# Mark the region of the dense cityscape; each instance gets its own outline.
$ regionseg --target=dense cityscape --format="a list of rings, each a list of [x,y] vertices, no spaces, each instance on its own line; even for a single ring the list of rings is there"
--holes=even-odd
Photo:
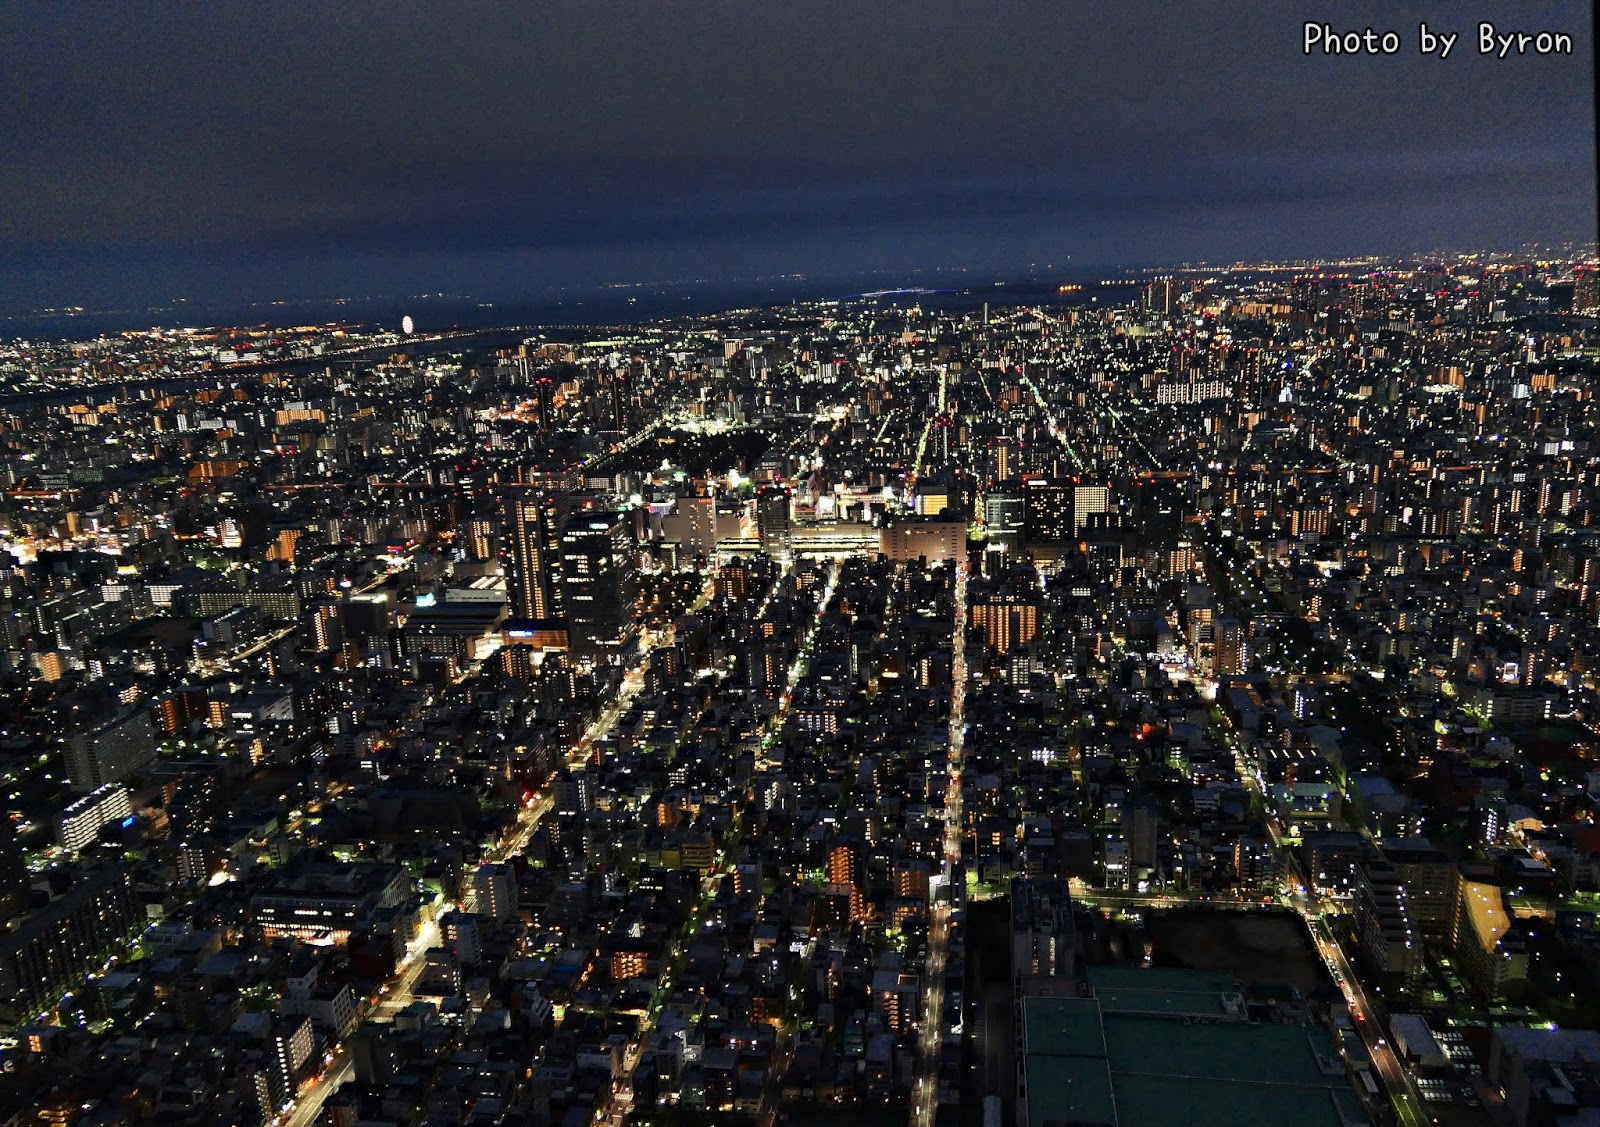
[[[0,1123],[367,1127],[654,1127],[660,1125],[1015,1127],[1197,1123],[1556,1125],[1600,1117],[1600,448],[1600,280],[1591,246],[1428,259],[1187,268],[1019,303],[1002,288],[789,304],[621,326],[428,335],[397,324],[166,330],[0,343],[3,826],[0,830]]]

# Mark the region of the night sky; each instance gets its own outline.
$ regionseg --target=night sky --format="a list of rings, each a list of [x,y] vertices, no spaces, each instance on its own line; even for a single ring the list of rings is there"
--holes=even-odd
[[[1588,3],[1331,3],[807,2],[363,2],[49,3],[0,3],[7,42],[0,93],[0,315],[60,304],[158,303],[179,295],[212,302],[443,290],[499,298],[602,283],[803,273],[816,277],[958,268],[990,274],[1209,259],[1379,252],[1593,238],[1595,189],[1590,10]],[[1373,60],[1302,55],[1305,19],[1400,32],[1401,54]],[[1566,31],[1577,45],[1572,57],[1484,59],[1476,53],[1475,22]],[[1462,36],[1449,60],[1422,58],[1415,44],[1419,19]]]

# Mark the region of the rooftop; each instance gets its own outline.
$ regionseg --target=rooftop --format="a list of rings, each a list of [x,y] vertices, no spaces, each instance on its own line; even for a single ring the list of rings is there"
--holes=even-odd
[[[1463,881],[1462,886],[1463,899],[1468,909],[1475,933],[1486,950],[1492,950],[1495,944],[1510,928],[1510,919],[1505,908],[1502,890],[1496,885],[1474,881]]]
[[[1248,1127],[1289,1122],[1306,1127],[1345,1127],[1366,1122],[1329,1037],[1322,1029],[1297,1025],[1183,1018],[1201,1011],[1197,1004],[1209,1004],[1221,1016],[1223,998],[1235,992],[1232,976],[1165,968],[1137,969],[1094,967],[1088,972],[1095,998],[1027,998],[1024,1003],[1028,1127],[1042,1127],[1051,1122],[1105,1123],[1121,1127],[1171,1123],[1175,1107],[1193,1127]]]

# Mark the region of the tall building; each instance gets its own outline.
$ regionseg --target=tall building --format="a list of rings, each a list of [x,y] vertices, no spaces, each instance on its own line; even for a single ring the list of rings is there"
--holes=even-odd
[[[463,965],[474,966],[481,960],[479,917],[475,914],[459,912],[448,912],[440,920],[441,937]]]
[[[1424,939],[1446,942],[1451,938],[1457,906],[1460,871],[1447,855],[1432,846],[1425,838],[1384,840],[1381,852],[1394,867],[1406,887],[1408,911],[1415,927]]]
[[[123,781],[151,761],[156,753],[154,727],[146,709],[129,708],[118,715],[94,727],[76,732],[67,738],[65,751],[68,774],[74,788],[88,793],[108,784]]]
[[[1149,311],[1166,314],[1173,310],[1182,291],[1181,286],[1177,279],[1170,276],[1161,276],[1152,280],[1142,291],[1143,306]]]
[[[968,609],[968,619],[970,627],[982,630],[987,644],[998,653],[1005,654],[1032,641],[1038,630],[1039,608],[1036,603],[1013,594],[995,594],[975,597]]]
[[[512,612],[517,618],[548,619],[559,615],[559,582],[555,555],[551,550],[553,531],[558,519],[558,497],[547,490],[520,487],[510,491],[505,500],[504,530],[510,555],[512,587]]]
[[[715,496],[686,496],[677,499],[674,512],[662,520],[662,532],[669,539],[676,539],[680,544],[684,557],[691,560],[698,556],[710,561],[715,559],[717,550],[716,501]]]
[[[1158,859],[1158,832],[1160,817],[1158,805],[1153,798],[1147,796],[1132,803],[1123,812],[1123,829],[1129,843],[1130,859],[1135,866],[1146,868],[1154,867]]]
[[[1362,958],[1378,983],[1386,987],[1405,988],[1422,969],[1420,936],[1415,933],[1408,906],[1407,890],[1400,873],[1386,858],[1378,854],[1364,859],[1358,868],[1354,898],[1354,916]]]
[[[314,600],[306,607],[305,616],[310,647],[315,653],[329,653],[339,648],[343,642],[343,601],[332,598]]]
[[[984,524],[990,542],[1004,545],[1009,550],[1018,546],[1025,524],[1024,499],[1019,489],[1002,486],[986,491],[984,495]]]
[[[1214,672],[1217,677],[1245,674],[1248,666],[1248,645],[1243,626],[1239,620],[1230,617],[1216,620],[1213,625],[1214,651]]]
[[[631,521],[627,513],[612,510],[575,512],[563,525],[561,540],[562,599],[568,623],[571,649],[575,654],[592,658],[615,657],[632,632],[637,572]]]
[[[73,852],[80,852],[96,840],[104,827],[132,816],[132,809],[127,788],[119,784],[107,784],[68,805],[58,819],[58,838],[64,848]]]
[[[624,431],[628,429],[629,416],[628,405],[628,373],[619,369],[613,373],[609,381],[609,394],[613,426],[617,431]]]
[[[1016,475],[1018,471],[1020,460],[1018,456],[1019,452],[1014,443],[1006,439],[991,441],[985,449],[983,467],[985,477],[991,481],[1004,481]]]
[[[883,1015],[885,1024],[892,1033],[901,1034],[910,1033],[921,1012],[921,986],[917,975],[894,969],[883,969],[875,972],[872,983],[873,1008]]]
[[[461,545],[469,559],[478,560],[491,560],[498,554],[499,530],[498,523],[484,516],[465,521],[462,527]]]
[[[299,1082],[303,1078],[315,1047],[315,1037],[310,1019],[304,1016],[280,1018],[274,1025],[271,1032],[272,1060],[284,1091],[291,1093],[297,1090]]]
[[[1458,896],[1453,945],[1455,966],[1479,999],[1519,998],[1525,989],[1528,970],[1528,949],[1523,934],[1515,928],[1511,914],[1506,909],[1504,889],[1494,884],[1463,879],[1457,883]]]
[[[588,771],[580,770],[575,772],[562,768],[552,780],[553,806],[558,815],[573,816],[585,814],[594,807],[594,778]]]
[[[78,987],[85,975],[102,967],[104,960],[143,928],[144,916],[133,896],[129,875],[119,870],[104,870],[86,876],[64,895],[25,921],[19,928],[0,939],[0,1010],[11,1020],[26,1020],[58,1002],[65,993]]]
[[[351,1043],[356,1080],[363,1085],[381,1086],[387,1083],[400,1068],[401,1063],[396,1045],[397,1038],[394,1025],[382,1025],[369,1021],[361,1026]]]
[[[1111,492],[1109,486],[1088,484],[1073,485],[1072,493],[1073,515],[1073,536],[1082,532],[1090,522],[1090,517],[1095,514],[1112,512]]]
[[[763,552],[775,558],[781,558],[789,553],[791,541],[791,527],[790,494],[788,490],[775,486],[769,486],[761,489],[756,501],[757,526]]]
[[[896,864],[893,874],[894,894],[898,897],[927,899],[929,894],[930,880],[930,866],[926,860],[905,859]]]
[[[839,884],[861,885],[865,883],[866,872],[860,844],[852,842],[838,844],[830,851],[828,865],[828,878],[830,883]]]
[[[865,918],[870,913],[867,897],[867,872],[864,851],[860,842],[846,842],[835,846],[830,852],[827,866],[828,888],[839,894],[848,896],[849,906],[849,918],[856,921]]]
[[[744,560],[733,559],[719,568],[713,580],[713,595],[717,600],[728,599],[736,602],[746,599],[750,594],[752,578],[750,569]]]
[[[476,900],[476,915],[492,919],[508,919],[514,917],[518,908],[518,886],[514,870],[507,864],[486,864],[479,867],[474,874],[473,883]]]
[[[1572,307],[1575,313],[1590,313],[1600,309],[1600,271],[1593,266],[1580,268],[1574,272],[1574,291]]]
[[[1026,480],[1023,493],[1025,537],[1031,543],[1058,543],[1070,541],[1075,533],[1074,516],[1074,498],[1072,487],[1041,478]]]

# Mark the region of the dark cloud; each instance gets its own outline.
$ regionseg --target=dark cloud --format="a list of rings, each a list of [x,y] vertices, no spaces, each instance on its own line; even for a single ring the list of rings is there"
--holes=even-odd
[[[424,284],[436,273],[477,285],[529,289],[650,269],[711,273],[750,268],[832,270],[953,264],[997,269],[1061,257],[1100,262],[1411,246],[1419,238],[1462,244],[1592,236],[1594,177],[1589,7],[1575,2],[1452,4],[1221,4],[1017,2],[525,2],[101,4],[58,1],[0,6],[11,46],[0,81],[0,303],[13,309],[95,293],[184,285],[313,293],[316,282]],[[1403,52],[1392,59],[1305,58],[1299,46],[1303,19],[1399,31]],[[1471,42],[1475,20],[1570,33],[1578,53],[1565,58],[1482,60]],[[1419,20],[1463,34],[1450,60],[1420,58],[1414,40]]]

